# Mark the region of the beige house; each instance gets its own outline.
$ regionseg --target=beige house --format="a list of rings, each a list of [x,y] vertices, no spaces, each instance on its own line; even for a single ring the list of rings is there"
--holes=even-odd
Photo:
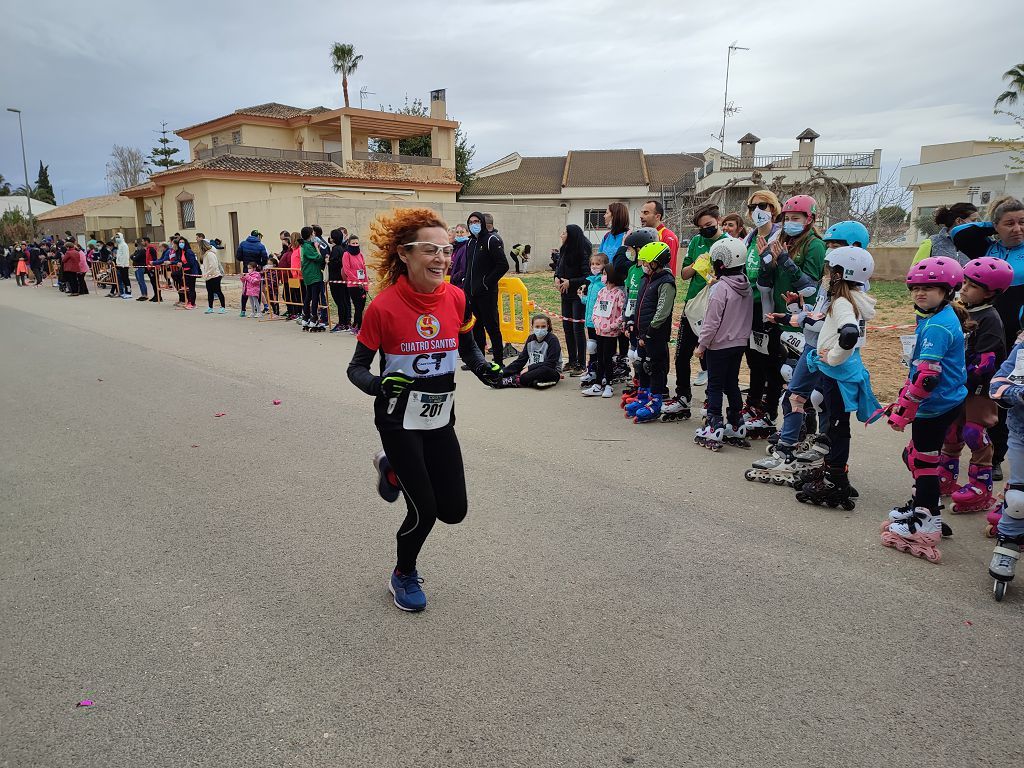
[[[971,202],[984,212],[990,202],[1004,195],[1024,196],[1024,170],[1021,166],[1021,157],[1024,153],[1024,145],[1004,142],[982,141],[963,141],[950,143],[921,146],[919,164],[902,167],[899,182],[913,194],[911,217],[912,223],[919,218],[930,219],[939,206],[962,201]],[[913,225],[908,232],[910,242],[920,242],[925,236]]]
[[[59,237],[69,231],[81,242],[94,238],[104,240],[111,239],[115,231],[122,231],[129,241],[142,234],[137,228],[136,219],[136,208],[132,201],[116,194],[84,198],[52,209],[37,215],[38,229],[41,234]]]

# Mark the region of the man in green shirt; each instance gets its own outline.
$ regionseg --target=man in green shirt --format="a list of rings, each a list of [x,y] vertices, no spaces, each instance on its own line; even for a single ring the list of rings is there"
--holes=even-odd
[[[692,219],[692,223],[698,230],[698,234],[691,239],[682,266],[680,277],[689,282],[684,302],[694,299],[707,284],[707,277],[710,273],[710,261],[707,256],[713,243],[728,236],[720,228],[720,211],[716,205],[705,205],[698,209]],[[676,342],[675,357],[676,380],[675,385],[675,397],[665,402],[662,411],[667,420],[689,417],[689,408],[692,395],[690,377],[690,362],[698,341],[697,331],[684,314],[681,319]],[[700,359],[701,371],[693,383],[697,386],[706,385],[707,376],[704,361]]]

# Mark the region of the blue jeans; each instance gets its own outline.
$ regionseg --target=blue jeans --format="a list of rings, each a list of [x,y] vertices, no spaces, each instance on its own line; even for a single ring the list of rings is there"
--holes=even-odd
[[[146,269],[143,267],[137,267],[135,270],[135,276],[140,289],[141,296],[145,297],[147,296],[146,277]]]
[[[794,370],[782,403],[783,420],[780,432],[779,443],[787,446],[794,446],[799,442],[800,430],[804,420],[804,413],[794,411],[787,395],[796,394],[806,399],[805,409],[814,407],[809,403],[812,392],[821,385],[821,373],[811,372],[807,365],[807,360],[811,347],[807,345],[798,360]]]

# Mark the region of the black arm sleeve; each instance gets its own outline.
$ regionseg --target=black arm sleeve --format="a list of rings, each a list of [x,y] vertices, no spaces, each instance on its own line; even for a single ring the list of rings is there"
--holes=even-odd
[[[858,326],[852,324],[848,324],[839,329],[839,340],[838,344],[841,349],[845,350],[849,350],[854,348],[858,340],[860,335]]]
[[[347,369],[347,375],[350,381],[361,390],[367,394],[375,397],[382,395],[380,377],[373,374],[370,368],[376,352],[361,343],[357,342],[355,351]]]
[[[473,337],[472,330],[459,334],[459,345],[458,349],[459,355],[462,360],[474,373],[482,367],[487,367],[487,362]]]

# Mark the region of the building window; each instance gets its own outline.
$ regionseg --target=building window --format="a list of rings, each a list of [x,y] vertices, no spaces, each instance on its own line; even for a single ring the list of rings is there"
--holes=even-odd
[[[241,145],[242,141],[241,130],[236,130],[231,133],[232,144]]]
[[[214,147],[218,147],[219,145],[219,137],[213,135],[212,140],[212,146]]]
[[[147,208],[144,212],[144,226],[152,226],[152,209]]]
[[[604,221],[604,217],[606,210],[604,207],[597,209],[585,209],[584,214],[584,224],[583,228],[587,230],[602,229],[606,229]]]
[[[179,201],[179,211],[180,225],[182,229],[195,229],[195,218],[194,201],[190,199]]]

